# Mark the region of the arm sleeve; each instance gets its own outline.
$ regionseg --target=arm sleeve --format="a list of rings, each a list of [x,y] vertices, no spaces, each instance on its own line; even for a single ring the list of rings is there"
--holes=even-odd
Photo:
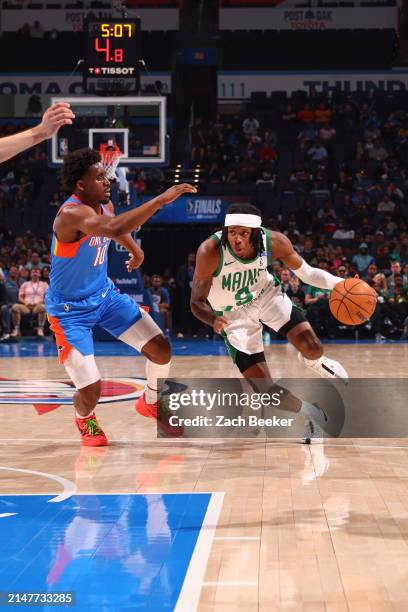
[[[340,282],[342,279],[333,275],[322,269],[311,267],[304,259],[302,264],[300,267],[293,271],[301,281],[315,287],[332,290],[338,282]]]

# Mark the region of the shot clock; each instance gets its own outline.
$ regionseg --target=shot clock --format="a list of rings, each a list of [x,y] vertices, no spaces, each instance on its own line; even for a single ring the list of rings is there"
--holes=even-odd
[[[86,53],[84,67],[84,85],[85,91],[127,92],[134,92],[138,90],[139,79],[138,70],[138,61],[140,57],[140,19],[113,19],[109,18],[96,20],[92,19],[86,21],[84,30],[86,39]]]

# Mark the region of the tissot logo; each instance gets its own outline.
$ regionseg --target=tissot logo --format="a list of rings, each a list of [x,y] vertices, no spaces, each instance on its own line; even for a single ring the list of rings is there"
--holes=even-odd
[[[30,404],[38,408],[39,406],[44,407],[55,408],[61,405],[72,404],[73,396],[75,392],[75,388],[71,382],[67,380],[14,380],[2,379],[0,382],[0,404]],[[145,386],[145,380],[137,378],[109,378],[102,381],[102,388],[101,397],[98,403],[106,403],[133,400],[137,398],[143,393]],[[40,414],[49,410],[37,410]]]

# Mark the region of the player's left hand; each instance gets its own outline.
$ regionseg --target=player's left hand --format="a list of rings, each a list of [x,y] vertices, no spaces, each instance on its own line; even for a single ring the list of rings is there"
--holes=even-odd
[[[136,256],[132,254],[128,254],[130,255],[129,259],[125,262],[126,268],[128,273],[129,273],[141,266],[142,260],[141,258]]]
[[[64,125],[71,125],[75,116],[71,109],[69,104],[65,102],[57,102],[48,108],[43,115],[42,121],[39,127],[44,134],[44,138],[50,138]]]

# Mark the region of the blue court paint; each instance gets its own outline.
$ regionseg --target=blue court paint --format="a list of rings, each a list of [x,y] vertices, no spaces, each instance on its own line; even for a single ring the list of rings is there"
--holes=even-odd
[[[58,503],[47,503],[55,496],[45,495],[0,496],[0,591],[56,592],[75,591],[76,606],[25,606],[20,610],[67,610],[93,612],[121,612],[139,610],[163,611],[175,608],[211,498],[211,493],[131,495],[77,495]],[[1,518],[6,513],[15,514]]]
[[[217,338],[213,340],[199,339],[184,339],[180,340],[176,339],[171,340],[173,356],[222,356],[228,354],[224,342]],[[39,342],[35,340],[30,341],[23,341],[15,343],[0,343],[0,358],[21,357],[57,357],[56,348],[54,342],[48,341]],[[95,342],[95,356],[137,356],[140,354],[136,350],[120,342]],[[335,339],[331,340],[322,340],[323,344],[338,344],[355,345],[359,344],[368,345],[377,345],[376,341],[370,339],[357,341],[353,339]],[[380,344],[406,344],[408,340],[388,340]],[[287,344],[286,340],[271,340],[270,344],[274,345]]]

